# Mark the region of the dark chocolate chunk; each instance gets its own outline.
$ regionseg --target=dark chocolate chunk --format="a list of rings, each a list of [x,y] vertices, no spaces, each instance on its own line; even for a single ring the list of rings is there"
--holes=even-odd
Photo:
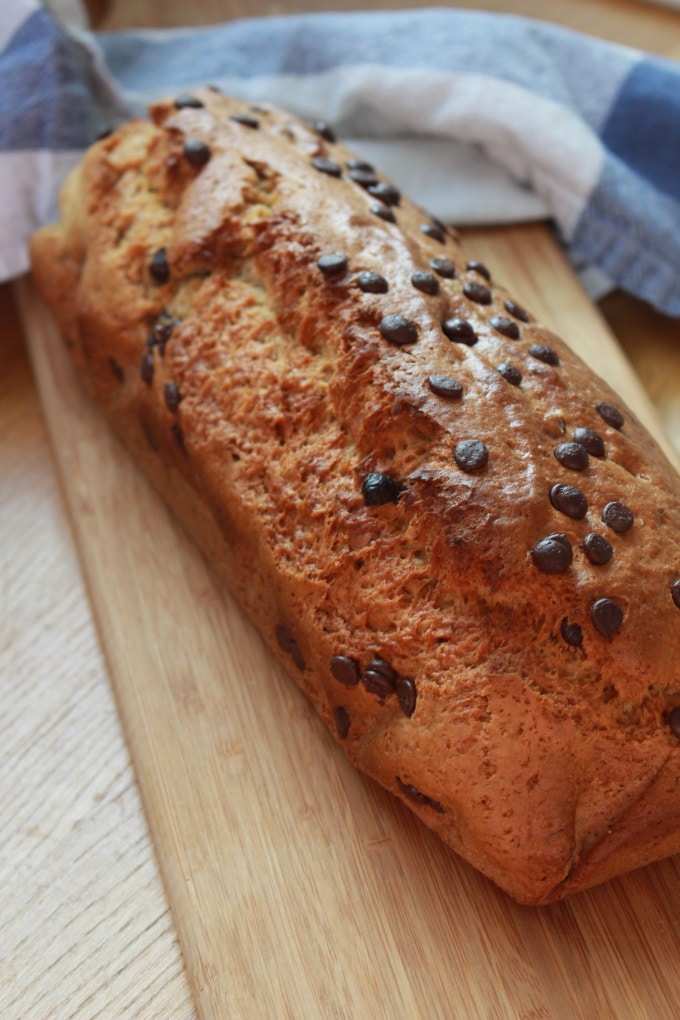
[[[115,358],[111,357],[108,360],[109,367],[112,374],[119,383],[123,383],[125,380],[125,373],[123,367],[117,362]]]
[[[463,292],[468,299],[477,303],[484,305],[489,305],[492,301],[492,295],[490,289],[484,285],[475,281],[466,281],[463,286]]]
[[[147,341],[150,347],[155,343],[158,347],[160,355],[164,356],[166,346],[178,322],[167,315],[167,313],[163,313],[154,325]]]
[[[602,598],[595,601],[591,607],[590,613],[592,622],[596,630],[604,637],[610,637],[619,631],[622,625],[624,617],[624,613],[620,604],[613,599],[609,598]]]
[[[425,223],[426,224],[421,224],[419,228],[422,233],[444,245],[446,239],[445,231],[439,227],[433,224]]]
[[[606,402],[598,404],[595,408],[605,422],[615,429],[620,430],[624,424],[624,418],[621,412],[614,406]]]
[[[467,270],[475,272],[484,277],[487,281],[491,281],[491,274],[485,264],[477,260],[469,260],[466,266]]]
[[[237,114],[231,115],[229,119],[239,124],[253,129],[257,129],[260,127],[260,123],[258,119],[250,114],[245,113],[243,114]]]
[[[398,777],[396,777],[397,784],[400,791],[406,798],[419,805],[429,807],[439,813],[443,813],[444,809],[440,803],[432,798],[424,794],[413,785],[405,783]]]
[[[336,143],[336,135],[332,128],[324,121],[318,119],[312,126],[315,131],[318,134],[327,141],[331,143]]]
[[[346,165],[349,170],[359,170],[372,173],[375,173],[375,167],[371,163],[361,159],[353,158],[347,161]]]
[[[374,694],[381,699],[385,699],[394,693],[396,688],[397,674],[387,661],[379,657],[375,657],[368,664],[361,678],[365,689],[370,693]]]
[[[176,109],[191,108],[204,108],[204,103],[199,98],[187,93],[183,93],[174,98],[174,105]]]
[[[184,142],[183,151],[184,156],[190,164],[198,168],[205,166],[211,158],[211,149],[206,143],[199,139],[189,138]]]
[[[390,342],[397,345],[408,345],[416,342],[418,338],[418,333],[416,325],[410,320],[398,314],[391,314],[384,317],[379,324],[379,330],[383,337]]]
[[[432,375],[428,377],[428,384],[431,391],[436,394],[443,397],[457,399],[461,397],[463,393],[463,387],[459,382],[451,377],[444,375]]]
[[[583,539],[583,549],[588,559],[595,565],[604,565],[610,561],[613,555],[613,549],[611,545],[605,537],[596,533],[590,533]]]
[[[677,579],[672,583],[671,588],[671,595],[675,605],[680,609],[680,579]]]
[[[372,169],[368,170],[360,168],[350,169],[348,175],[352,181],[366,189],[378,183],[378,179]]]
[[[522,374],[516,367],[509,363],[502,363],[497,366],[497,370],[506,381],[515,386],[520,386],[522,379]]]
[[[378,273],[370,271],[362,271],[357,278],[357,285],[362,292],[373,293],[387,293],[389,288],[387,280]]]
[[[570,623],[566,617],[562,621],[560,630],[563,638],[568,645],[575,647],[581,646],[583,639],[583,631],[581,626],[576,623]]]
[[[440,285],[438,280],[433,274],[426,271],[416,271],[411,278],[411,282],[414,287],[424,293],[430,295],[434,295],[438,293]]]
[[[333,657],[330,661],[330,670],[334,678],[339,682],[348,687],[355,686],[359,683],[360,675],[360,670],[356,661],[348,656],[339,655]]]
[[[676,737],[680,740],[680,706],[674,708],[668,713],[667,722],[671,730]]]
[[[507,317],[498,315],[490,318],[489,323],[497,332],[511,339],[516,340],[520,339],[520,330],[516,323]]]
[[[448,259],[439,257],[434,257],[429,260],[429,266],[440,276],[447,279],[453,279],[456,275],[455,265]]]
[[[565,484],[556,484],[551,487],[549,495],[553,507],[572,519],[579,520],[583,519],[586,515],[588,508],[588,503],[585,494],[578,488]]]
[[[577,443],[573,442],[564,442],[555,447],[554,454],[559,463],[570,470],[581,471],[588,467],[589,461],[589,456],[584,447]]]
[[[399,676],[396,680],[396,692],[400,707],[405,716],[409,717],[413,715],[416,707],[417,695],[417,690],[415,684],[412,679]]]
[[[394,185],[383,182],[378,182],[368,187],[369,193],[387,205],[392,206],[399,206],[401,199],[401,193]]]
[[[604,440],[601,435],[594,430],[587,428],[580,427],[575,429],[573,435],[573,440],[581,444],[587,451],[591,455],[600,458],[605,456],[605,445]]]
[[[532,560],[538,569],[547,574],[557,574],[564,573],[569,567],[573,560],[573,551],[567,536],[561,533],[553,533],[539,541],[531,551]]]
[[[312,166],[318,171],[333,177],[342,177],[342,167],[336,162],[328,157],[317,156],[312,159]]]
[[[451,341],[465,344],[469,346],[474,346],[477,342],[478,338],[471,323],[465,319],[455,317],[445,320],[442,324],[442,330],[447,337]]]
[[[517,319],[523,322],[529,322],[529,316],[524,308],[511,299],[507,299],[504,303],[504,306],[507,311]]]
[[[362,490],[365,506],[375,506],[397,502],[403,487],[397,480],[386,474],[379,472],[372,472],[367,475],[362,485]]]
[[[396,217],[392,209],[386,205],[373,205],[370,209],[371,213],[378,216],[386,222],[396,223]]]
[[[167,408],[173,414],[177,412],[181,399],[180,391],[177,385],[174,381],[165,382],[164,389],[164,397]]]
[[[147,349],[142,356],[140,367],[140,374],[142,379],[147,385],[151,385],[154,375],[154,360],[152,351]]]
[[[170,274],[167,258],[167,252],[165,246],[154,252],[150,261],[149,270],[151,276],[157,283],[162,284],[168,281]]]
[[[623,504],[617,501],[613,501],[606,504],[602,512],[601,518],[603,522],[614,531],[621,534],[627,532],[633,526],[635,518],[631,510]]]
[[[489,458],[489,452],[487,447],[482,441],[475,439],[468,439],[458,443],[454,452],[454,458],[459,468],[468,473],[473,473],[481,470],[487,465]]]
[[[307,667],[298,645],[294,637],[289,629],[283,625],[276,626],[276,635],[277,641],[282,650],[291,655],[295,664],[302,672]]]
[[[346,709],[342,706],[337,706],[334,711],[334,719],[337,733],[340,739],[345,739],[349,733],[350,725],[350,718]]]
[[[320,257],[317,261],[317,266],[324,275],[330,276],[346,272],[348,265],[348,261],[347,256],[341,253],[330,253]]]
[[[528,349],[529,354],[533,357],[548,365],[557,366],[560,364],[559,357],[555,351],[549,346],[542,344],[533,344]]]

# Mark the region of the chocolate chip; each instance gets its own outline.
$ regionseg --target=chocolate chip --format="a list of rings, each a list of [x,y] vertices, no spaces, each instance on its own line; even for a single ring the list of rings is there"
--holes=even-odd
[[[150,274],[155,281],[160,284],[164,284],[168,281],[170,274],[167,258],[167,249],[163,247],[154,252],[150,262],[149,269]]]
[[[154,362],[153,353],[147,349],[142,356],[140,367],[140,374],[144,383],[151,385],[154,375]]]
[[[567,536],[562,533],[553,533],[539,541],[530,552],[535,566],[541,571],[547,574],[557,574],[564,573],[569,567],[573,560],[573,551]]]
[[[585,448],[578,443],[572,442],[564,442],[555,447],[554,455],[559,462],[563,466],[571,470],[581,471],[588,467],[589,461],[589,456]]]
[[[573,647],[577,647],[581,646],[583,639],[583,631],[581,625],[574,623],[570,623],[566,617],[562,621],[560,630],[563,638],[567,644]]]
[[[583,549],[588,559],[595,565],[604,565],[610,561],[613,555],[613,549],[611,545],[605,537],[596,533],[590,533],[583,539]]]
[[[623,504],[617,501],[613,501],[606,504],[602,512],[601,519],[604,523],[614,531],[618,533],[625,533],[633,526],[635,518],[631,510]]]
[[[497,370],[506,381],[515,386],[519,386],[522,380],[522,374],[516,367],[509,363],[502,363],[497,366]]]
[[[402,794],[408,799],[419,805],[429,807],[439,813],[443,813],[444,809],[440,803],[432,798],[424,794],[413,785],[405,783],[398,777],[396,777],[398,787]]]
[[[385,699],[395,692],[397,678],[397,674],[387,661],[379,657],[375,657],[368,664],[361,678],[365,689],[370,693],[375,695],[381,699]]]
[[[619,631],[622,625],[624,616],[623,609],[614,599],[608,598],[601,598],[594,602],[591,608],[590,613],[592,622],[596,630],[604,637],[610,637]]]
[[[367,475],[362,485],[362,494],[366,506],[375,506],[397,502],[403,487],[397,480],[386,474],[378,472],[372,472]]]
[[[463,292],[468,299],[480,304],[487,305],[491,304],[492,300],[492,295],[490,290],[484,285],[475,281],[467,281],[463,286]]]
[[[326,157],[317,156],[312,159],[312,166],[318,171],[330,176],[338,178],[342,176],[342,169],[340,165],[333,160]]]
[[[180,391],[177,385],[174,381],[165,382],[164,389],[164,397],[167,408],[173,414],[177,412],[181,399]]]
[[[249,114],[233,114],[229,119],[243,126],[253,129],[257,129],[261,126],[259,120],[255,117]]]
[[[504,306],[507,311],[517,319],[523,322],[529,322],[529,316],[524,308],[511,299],[507,299],[504,303]]]
[[[671,588],[671,595],[675,605],[680,609],[680,579],[677,579],[672,583]]]
[[[406,678],[399,676],[396,681],[396,692],[400,707],[405,716],[411,717],[415,710],[417,698],[417,692],[415,684],[412,679]]]
[[[436,277],[432,274],[426,271],[416,271],[411,278],[411,282],[414,287],[424,293],[430,295],[434,295],[438,293],[440,285]]]
[[[338,655],[333,657],[330,661],[330,670],[334,678],[339,682],[348,687],[355,686],[359,683],[360,675],[359,666],[355,660],[347,656]]]
[[[396,218],[394,213],[390,207],[386,205],[373,205],[370,209],[371,213],[378,216],[387,222],[396,223]]]
[[[588,503],[585,495],[579,488],[564,484],[554,484],[550,490],[549,496],[553,507],[567,516],[576,520],[580,520],[585,517],[588,509]]]
[[[185,142],[183,148],[183,153],[188,162],[195,167],[200,168],[207,164],[211,157],[211,151],[209,146],[200,139],[188,138]]]
[[[444,375],[432,375],[428,377],[428,384],[431,391],[436,394],[443,397],[457,399],[461,397],[463,393],[463,387],[459,382],[451,377]]]
[[[680,706],[673,708],[667,715],[667,722],[671,730],[676,737],[680,740]]]
[[[117,362],[115,358],[111,357],[108,360],[109,367],[112,374],[119,383],[123,383],[125,380],[125,372],[121,365]]]
[[[323,274],[329,276],[345,272],[348,267],[348,261],[347,256],[341,253],[330,253],[320,257],[317,261],[317,265]]]
[[[575,428],[573,435],[574,441],[580,443],[587,451],[591,455],[600,458],[605,456],[605,445],[604,440],[600,434],[589,428]]]
[[[375,173],[375,167],[370,163],[364,160],[356,158],[352,158],[347,161],[346,165],[349,170],[359,170],[372,173]]]
[[[336,143],[336,135],[332,128],[324,121],[320,120],[314,122],[312,126],[313,130],[328,142],[332,143]]]
[[[615,429],[620,430],[624,424],[624,417],[620,411],[614,406],[608,403],[599,403],[595,408],[605,422]]]
[[[446,236],[444,230],[432,224],[424,223],[426,224],[421,224],[419,228],[422,233],[442,244],[445,244]]]
[[[377,198],[382,202],[390,206],[399,206],[401,199],[401,193],[394,185],[383,182],[379,182],[369,186],[367,190],[373,196]]]
[[[442,330],[447,337],[451,341],[465,344],[469,346],[474,346],[477,342],[478,338],[471,323],[468,320],[456,317],[445,320],[442,324]]]
[[[504,316],[494,316],[489,319],[489,324],[499,333],[511,339],[516,340],[520,339],[520,330],[516,323]]]
[[[351,180],[362,187],[367,189],[379,182],[373,170],[368,170],[360,168],[355,169],[351,169],[348,174]]]
[[[387,293],[389,288],[387,280],[379,274],[371,271],[362,271],[357,278],[357,285],[362,292],[373,293]]]
[[[475,439],[468,439],[458,443],[454,452],[454,458],[459,468],[468,473],[473,473],[481,470],[487,465],[489,458],[489,452],[487,447],[482,441]]]
[[[548,346],[543,344],[533,344],[527,349],[530,355],[540,361],[549,365],[556,366],[560,364],[559,358],[556,352]]]
[[[345,707],[339,706],[334,709],[334,719],[337,733],[340,739],[345,739],[349,733],[350,725],[350,717]]]
[[[434,257],[429,260],[429,265],[432,270],[440,276],[447,279],[453,279],[456,275],[455,265],[449,260],[441,257]]]
[[[384,317],[379,324],[379,330],[383,337],[390,342],[397,345],[408,345],[416,342],[418,338],[418,333],[417,328],[412,321],[398,314],[391,314]]]
[[[306,664],[298,645],[294,637],[288,628],[279,624],[276,628],[276,637],[279,645],[286,653],[290,654],[297,668],[303,672],[306,668]]]
[[[469,260],[466,266],[467,270],[475,272],[482,276],[489,281],[491,281],[491,274],[485,264],[476,260]]]
[[[193,108],[197,109],[204,107],[204,103],[199,98],[187,93],[183,93],[174,98],[174,105],[176,109]]]
[[[164,356],[166,346],[175,328],[179,323],[164,312],[153,327],[147,342],[151,347],[155,343],[159,349],[159,353]]]

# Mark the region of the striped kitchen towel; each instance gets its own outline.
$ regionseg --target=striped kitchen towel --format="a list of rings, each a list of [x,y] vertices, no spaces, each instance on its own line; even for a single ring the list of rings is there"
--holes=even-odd
[[[6,279],[28,268],[26,241],[34,228],[55,216],[55,195],[67,169],[101,129],[142,111],[150,99],[210,82],[226,92],[254,101],[273,101],[310,120],[323,119],[439,218],[462,224],[517,221],[550,217],[575,260],[669,313],[680,316],[680,65],[533,20],[497,14],[445,9],[314,14],[240,20],[201,29],[99,33],[63,28],[37,0],[3,0],[0,16],[0,87],[4,96],[0,118],[0,278]]]

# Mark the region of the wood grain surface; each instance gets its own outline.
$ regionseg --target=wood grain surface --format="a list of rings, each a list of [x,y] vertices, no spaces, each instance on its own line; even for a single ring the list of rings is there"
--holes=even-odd
[[[97,622],[198,1010],[203,1018],[477,1018],[671,1018],[680,988],[675,962],[680,951],[680,859],[666,861],[542,911],[519,907],[451,853],[397,802],[352,769],[291,682],[280,673],[258,638],[80,392],[54,327],[25,283],[20,293],[31,352]],[[549,321],[560,317],[580,352],[606,370],[638,414],[659,432],[650,404],[604,325],[543,227],[471,232],[467,244],[490,264],[520,300]]]

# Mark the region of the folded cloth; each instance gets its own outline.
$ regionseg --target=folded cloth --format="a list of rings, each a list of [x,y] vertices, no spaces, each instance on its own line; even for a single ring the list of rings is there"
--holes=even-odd
[[[63,173],[100,129],[142,112],[151,99],[208,83],[254,102],[272,100],[305,118],[330,122],[337,134],[375,162],[436,217],[461,224],[552,218],[575,260],[600,271],[613,282],[671,314],[680,315],[680,65],[538,21],[498,14],[446,9],[315,14],[239,20],[203,29],[96,33],[64,29],[36,0],[5,0],[0,20],[0,85],[7,100],[0,117],[0,277],[7,278],[27,268],[26,240],[35,227],[55,215],[55,198]]]

